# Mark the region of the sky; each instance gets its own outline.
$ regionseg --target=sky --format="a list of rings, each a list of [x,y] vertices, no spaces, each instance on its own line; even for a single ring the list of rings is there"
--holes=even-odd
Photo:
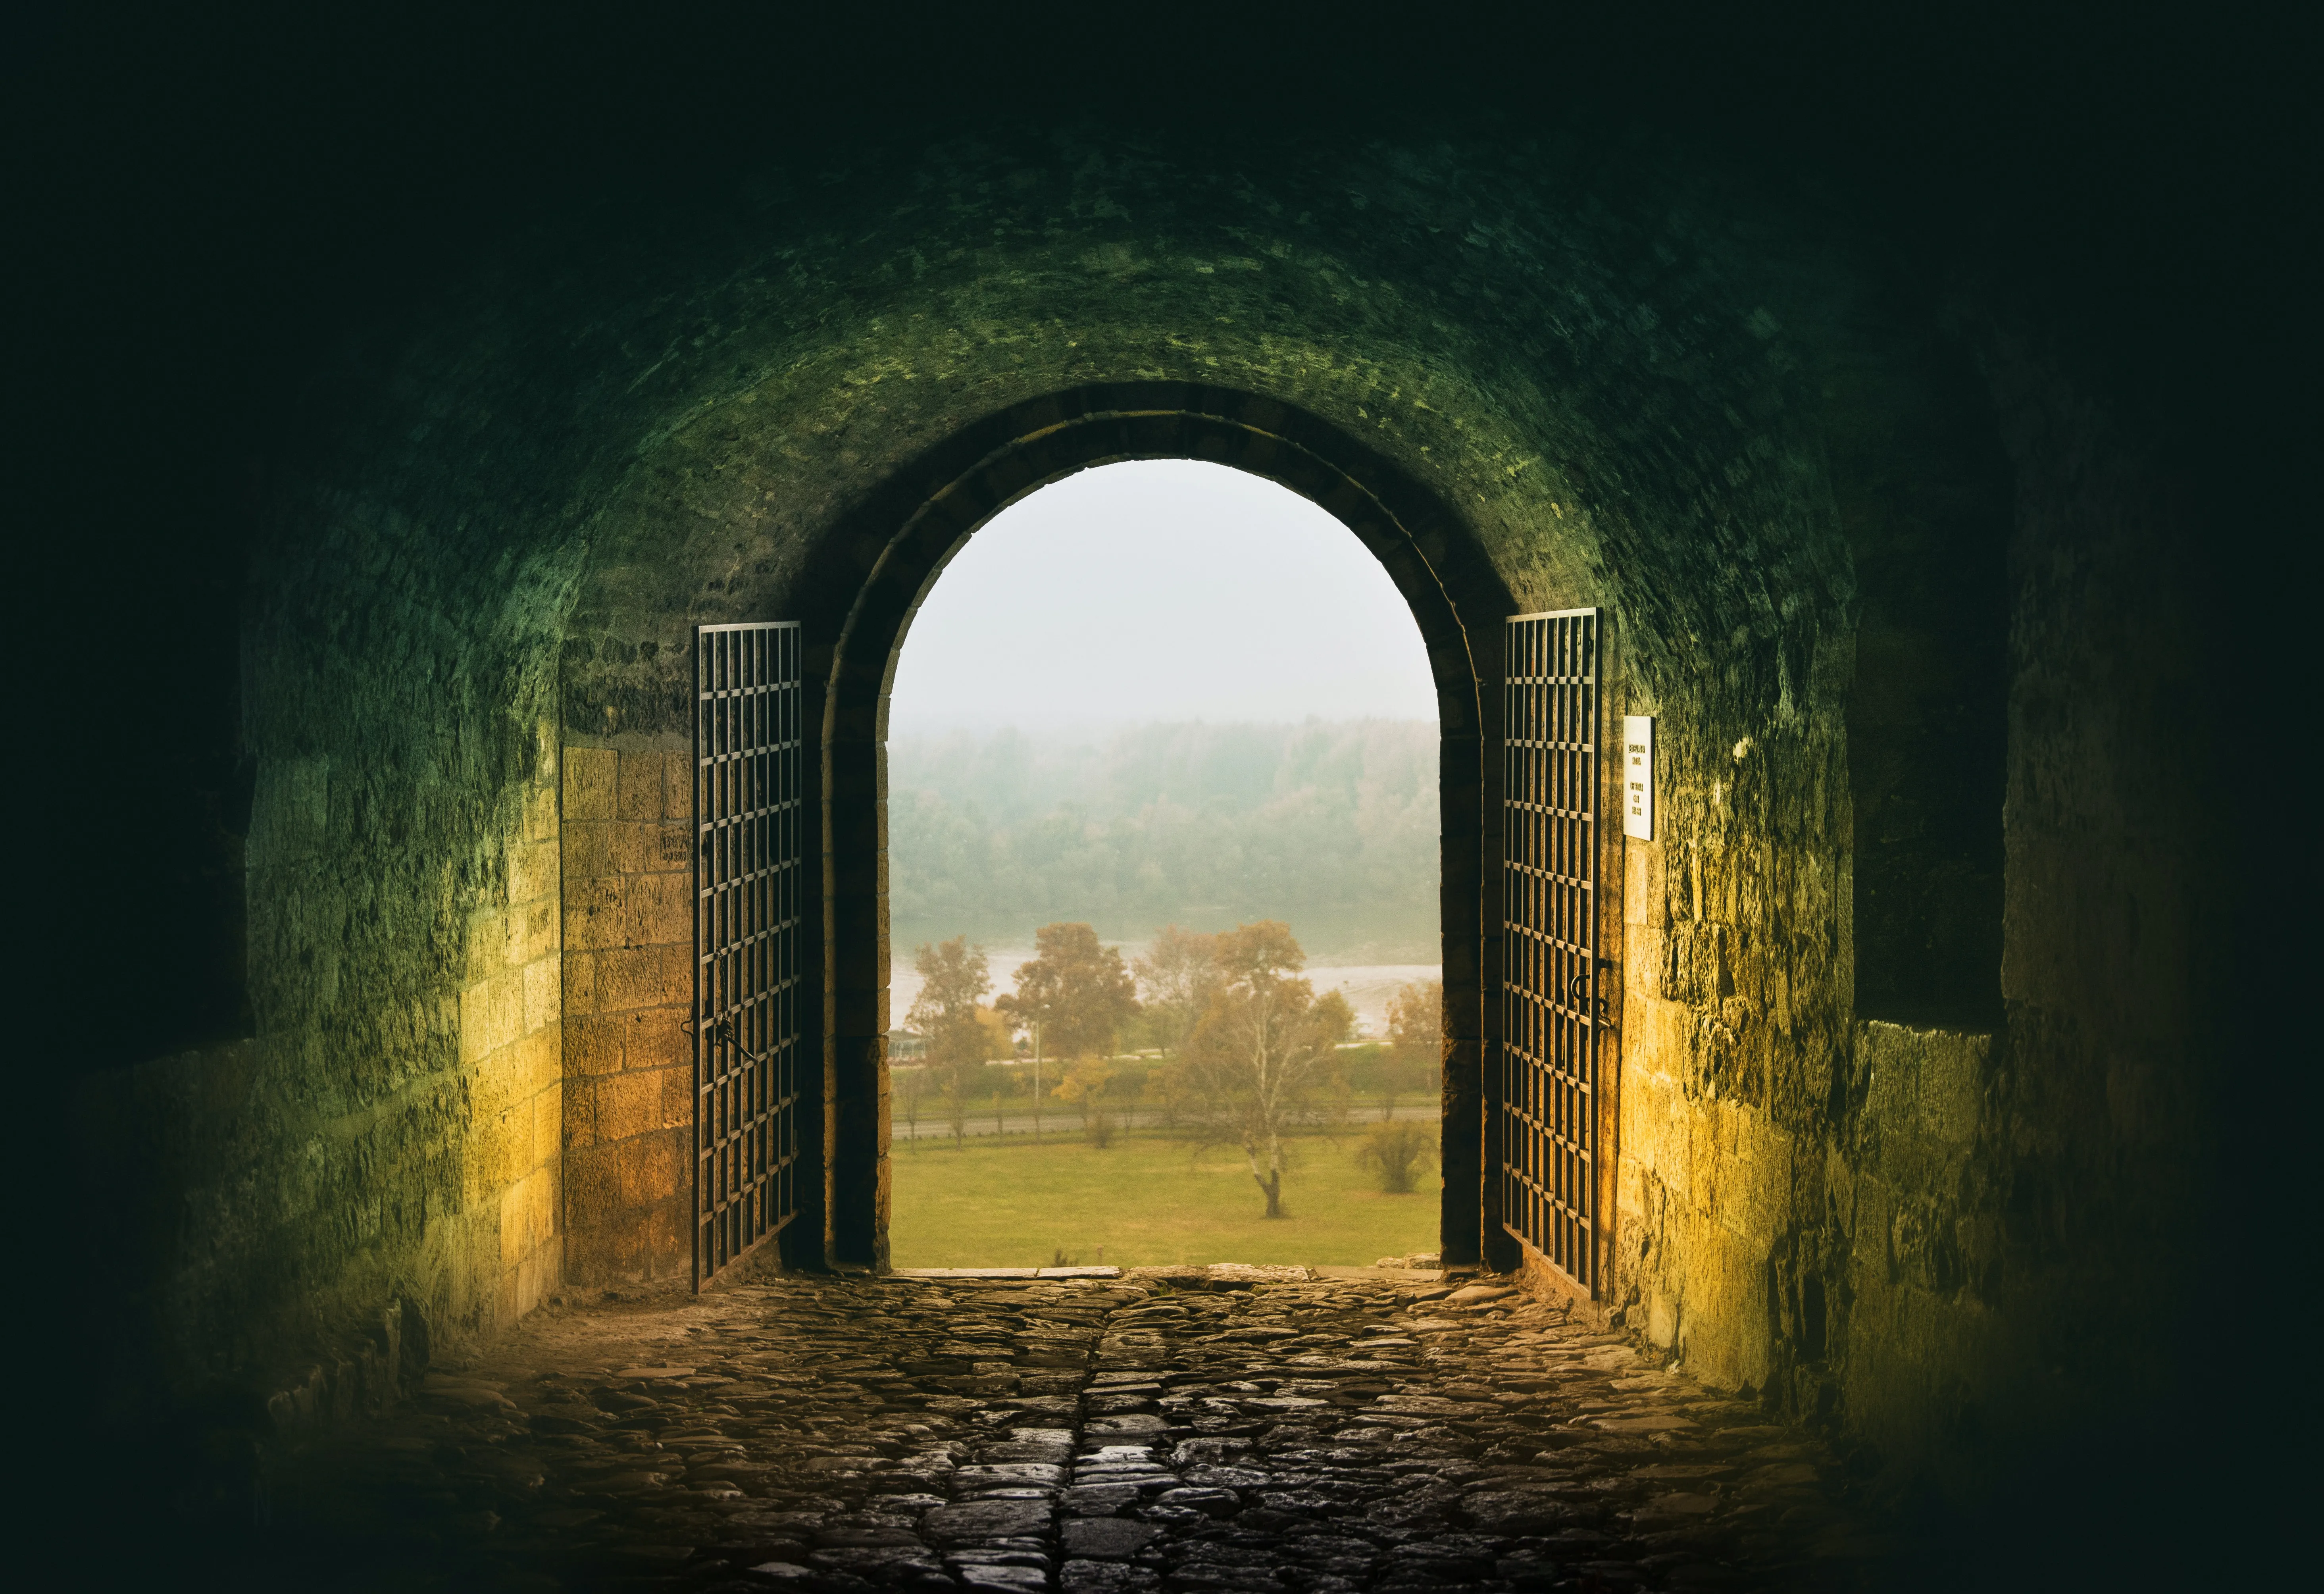
[[[1007,509],[977,531],[939,577],[910,628],[893,682],[890,737],[1015,726],[1028,731],[1150,720],[1286,721],[1374,717],[1434,720],[1436,711],[1422,640],[1408,608],[1380,565],[1340,521],[1285,487],[1227,467],[1189,461],[1144,461],[1094,467],[1047,486]]]

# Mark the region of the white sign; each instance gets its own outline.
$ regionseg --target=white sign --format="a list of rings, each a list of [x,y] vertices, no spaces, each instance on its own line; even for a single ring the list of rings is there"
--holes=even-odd
[[[1625,716],[1623,720],[1622,789],[1625,835],[1643,840],[1654,840],[1654,793],[1653,718],[1649,716]]]

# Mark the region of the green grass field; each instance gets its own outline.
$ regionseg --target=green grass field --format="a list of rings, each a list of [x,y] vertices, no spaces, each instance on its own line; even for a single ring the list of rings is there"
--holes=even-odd
[[[1414,1194],[1385,1195],[1352,1165],[1357,1136],[1303,1138],[1284,1189],[1285,1219],[1265,1220],[1264,1199],[1239,1151],[1139,1136],[1101,1151],[1077,1139],[1031,1143],[972,1138],[957,1152],[948,1141],[899,1142],[893,1155],[892,1265],[900,1267],[1048,1266],[1060,1251],[1074,1263],[1137,1266],[1212,1263],[1369,1265],[1382,1257],[1437,1248],[1439,1201],[1434,1168],[1424,1174]]]

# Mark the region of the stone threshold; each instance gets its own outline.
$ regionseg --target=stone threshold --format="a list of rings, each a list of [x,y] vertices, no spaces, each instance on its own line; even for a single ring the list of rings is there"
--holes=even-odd
[[[1110,1266],[1019,1267],[895,1268],[888,1276],[895,1278],[932,1280],[1032,1279],[1150,1277],[1201,1277],[1220,1282],[1312,1282],[1327,1278],[1434,1284],[1478,1273],[1477,1267],[1458,1265],[1438,1269],[1375,1267],[1332,1266],[1295,1267],[1218,1263],[1205,1266],[1123,1267]]]
[[[886,1276],[911,1279],[934,1279],[1119,1278],[1122,1269],[1111,1266],[1030,1267],[893,1268]]]

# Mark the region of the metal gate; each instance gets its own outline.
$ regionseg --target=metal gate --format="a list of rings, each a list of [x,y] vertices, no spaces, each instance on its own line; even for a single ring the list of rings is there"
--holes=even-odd
[[[1503,771],[1503,1018],[1499,1123],[1503,1224],[1581,1287],[1594,1294],[1598,1285],[1599,961],[1598,957],[1599,611],[1591,609],[1515,617],[1507,623]]]
[[[804,808],[799,631],[797,622],[700,626],[695,653],[696,872],[694,1032],[696,1101],[694,1283],[697,1290],[720,1277],[797,1215],[799,951]]]

